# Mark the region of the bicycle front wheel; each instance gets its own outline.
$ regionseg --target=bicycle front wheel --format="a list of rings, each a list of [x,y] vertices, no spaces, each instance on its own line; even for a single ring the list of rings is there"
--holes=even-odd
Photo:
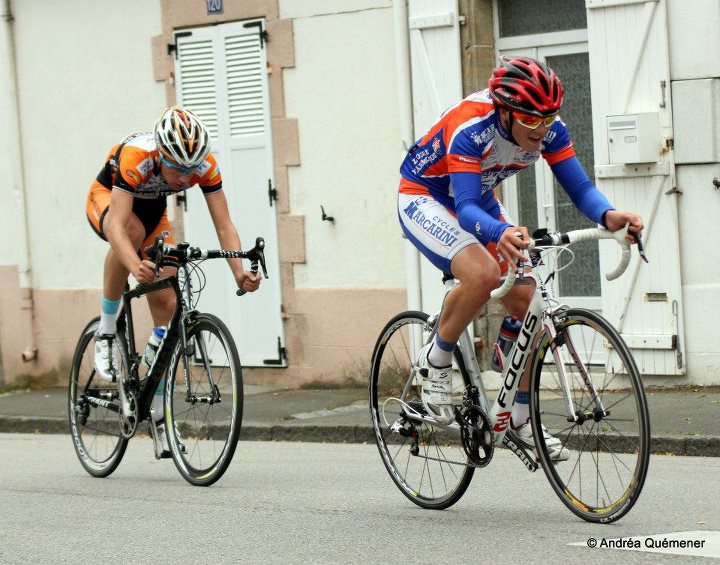
[[[96,477],[107,477],[115,470],[121,461],[129,441],[121,435],[119,415],[120,403],[117,384],[103,381],[94,368],[94,338],[99,322],[99,317],[92,320],[84,329],[77,344],[71,368],[68,392],[69,423],[74,448],[81,464],[88,473]],[[115,339],[122,351],[123,366],[120,371],[126,371],[127,356],[124,338],[119,334]]]
[[[551,344],[545,335],[539,343],[531,389],[531,414],[537,452],[548,479],[556,493],[571,511],[586,521],[608,523],[619,519],[632,508],[641,492],[647,473],[650,450],[650,428],[648,411],[642,383],[633,357],[619,334],[605,319],[591,311],[570,308],[556,325],[556,336]],[[557,445],[548,451],[543,428],[562,443],[562,457],[557,458]]]
[[[426,415],[421,400],[421,379],[416,366],[416,354],[430,336],[431,329],[427,326],[428,314],[409,310],[397,315],[389,321],[378,338],[372,357],[369,388],[371,413],[376,442],[384,464],[391,478],[405,496],[420,507],[431,509],[445,509],[457,502],[469,486],[474,471],[463,448],[458,424],[454,423],[447,427],[438,427],[406,417],[410,414]],[[468,380],[460,371],[453,369],[453,395],[461,397]]]
[[[222,477],[232,460],[240,434],[243,404],[243,386],[241,365],[235,344],[229,331],[221,320],[211,314],[200,314],[188,324],[187,333],[188,354],[183,349],[179,340],[173,354],[166,381],[164,408],[167,435],[173,459],[180,474],[190,483],[197,486],[209,486]]]

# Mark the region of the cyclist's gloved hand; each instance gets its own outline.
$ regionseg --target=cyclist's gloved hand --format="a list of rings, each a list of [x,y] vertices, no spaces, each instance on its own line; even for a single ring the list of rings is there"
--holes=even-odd
[[[629,231],[634,232],[639,235],[645,227],[642,219],[639,215],[629,212],[614,210],[608,210],[605,214],[605,225],[609,231],[616,231],[622,229],[625,225],[629,223]],[[626,239],[632,244],[636,243],[636,240],[629,234]]]
[[[241,275],[236,278],[237,285],[239,289],[245,290],[247,292],[252,292],[256,291],[259,287],[262,279],[262,274],[258,273],[254,273],[250,271],[244,271]]]
[[[140,283],[148,283],[152,282],[155,278],[155,264],[148,260],[143,260],[137,264],[131,273],[136,280]]]
[[[529,246],[530,238],[526,227],[509,227],[503,232],[497,245],[497,250],[509,263],[511,269],[516,270],[516,264],[518,260],[527,260],[524,250]]]

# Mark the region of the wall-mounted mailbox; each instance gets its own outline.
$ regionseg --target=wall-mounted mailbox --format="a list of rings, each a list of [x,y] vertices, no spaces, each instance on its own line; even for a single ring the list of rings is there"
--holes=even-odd
[[[643,163],[656,162],[660,160],[661,139],[658,113],[654,112],[607,116],[607,126],[610,164],[616,164]]]

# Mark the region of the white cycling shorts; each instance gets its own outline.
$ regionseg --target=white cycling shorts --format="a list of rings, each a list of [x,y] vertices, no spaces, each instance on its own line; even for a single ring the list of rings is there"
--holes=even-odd
[[[474,235],[462,229],[454,213],[430,196],[398,193],[398,213],[400,224],[406,236],[420,252],[438,268],[445,273],[452,274],[450,267],[452,260],[459,251],[471,244],[482,244]],[[497,253],[495,243],[490,243],[484,247],[497,259],[503,273],[508,269],[504,258]],[[500,205],[501,216],[506,222],[515,225],[504,208]]]

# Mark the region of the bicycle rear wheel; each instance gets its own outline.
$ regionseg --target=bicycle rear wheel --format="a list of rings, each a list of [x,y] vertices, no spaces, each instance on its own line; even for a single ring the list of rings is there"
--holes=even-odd
[[[164,408],[167,435],[174,462],[178,470],[187,481],[196,486],[209,486],[222,477],[232,460],[240,434],[243,404],[243,390],[242,371],[238,353],[230,332],[222,321],[210,314],[200,314],[187,325],[187,342],[192,353],[186,357],[181,350],[182,345],[179,340],[174,351],[166,381]],[[185,381],[187,365],[187,387]]]
[[[608,523],[619,519],[632,508],[641,492],[647,473],[650,450],[650,425],[646,401],[638,370],[629,350],[616,330],[602,317],[590,311],[570,308],[556,326],[557,334],[552,345],[545,336],[540,341],[534,367],[534,377],[531,389],[531,414],[537,452],[548,479],[556,493],[571,511],[586,521]],[[546,446],[542,427],[561,441],[569,456],[566,461],[553,462]],[[572,410],[578,421],[568,421],[569,409],[564,395],[560,368],[564,368]]]
[[[88,473],[96,477],[107,477],[117,468],[125,452],[128,440],[121,435],[118,410],[120,402],[116,383],[109,383],[101,379],[94,368],[94,338],[99,322],[99,317],[94,319],[85,327],[77,344],[71,369],[68,392],[70,429],[74,448],[81,464]],[[116,342],[122,349],[123,366],[121,370],[125,371],[127,366],[127,350],[123,336],[117,335]]]
[[[371,415],[377,445],[384,464],[391,478],[405,496],[420,507],[431,509],[445,509],[457,502],[465,492],[473,476],[474,467],[470,466],[462,444],[459,427],[456,423],[448,427],[437,427],[407,418],[408,413],[425,414],[421,399],[421,380],[415,364],[417,353],[430,336],[430,330],[427,326],[428,314],[409,310],[397,315],[389,321],[378,338],[372,357],[369,386]],[[462,395],[468,378],[455,369],[453,373],[454,394]]]

